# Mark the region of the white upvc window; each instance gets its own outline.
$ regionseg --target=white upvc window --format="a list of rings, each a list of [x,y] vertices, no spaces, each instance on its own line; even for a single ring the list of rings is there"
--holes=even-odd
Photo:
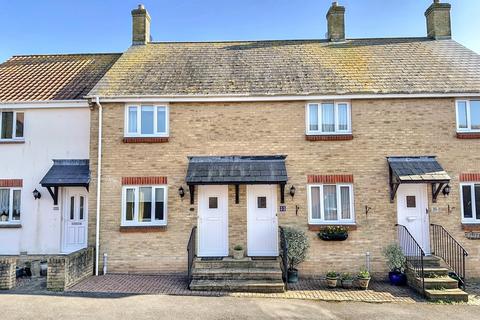
[[[308,103],[306,106],[306,133],[309,135],[318,135],[341,134],[351,134],[351,107],[349,102],[341,101],[334,102],[322,102]]]
[[[308,186],[308,198],[309,224],[324,224],[328,225],[333,224],[355,224],[354,213],[353,188],[352,184],[313,184]]]
[[[24,113],[15,111],[0,111],[0,141],[5,140],[24,140]]]
[[[462,223],[480,223],[480,182],[475,183],[460,183],[460,196],[462,219]]]
[[[480,99],[476,100],[456,100],[456,109],[457,131],[460,132],[480,132]]]
[[[16,224],[20,223],[21,211],[21,188],[0,188],[0,224]]]
[[[139,185],[141,186],[124,186],[122,193],[122,226],[137,226],[160,225],[167,225],[167,201],[168,197],[167,192],[167,186],[163,185],[149,186]]]
[[[125,137],[168,137],[169,133],[169,111],[168,106],[162,105],[126,105],[125,112]]]

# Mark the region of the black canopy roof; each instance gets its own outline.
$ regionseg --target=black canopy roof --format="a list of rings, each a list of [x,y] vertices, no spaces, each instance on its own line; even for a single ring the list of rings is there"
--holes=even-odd
[[[396,180],[400,183],[418,183],[441,182],[449,182],[451,178],[437,161],[435,156],[418,156],[414,157],[388,157],[387,159],[393,175]]]
[[[60,160],[53,160],[54,164],[43,178],[40,183],[44,187],[76,186],[88,187],[90,180],[89,160],[77,159],[62,159]]]

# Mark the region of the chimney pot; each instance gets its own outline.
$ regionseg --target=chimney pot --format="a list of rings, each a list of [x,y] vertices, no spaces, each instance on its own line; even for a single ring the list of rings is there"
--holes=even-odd
[[[451,39],[451,22],[450,15],[451,5],[448,3],[442,3],[438,0],[434,0],[430,6],[425,12],[427,28],[427,37],[438,40],[443,39]]]
[[[132,45],[144,45],[150,42],[150,16],[148,12],[145,8],[143,4],[139,4],[137,9],[132,10],[131,15],[132,13]]]
[[[328,11],[326,16],[327,20],[327,37],[329,41],[336,42],[340,42],[345,40],[345,24],[344,20],[345,12],[345,7],[339,6],[337,1],[334,1]]]

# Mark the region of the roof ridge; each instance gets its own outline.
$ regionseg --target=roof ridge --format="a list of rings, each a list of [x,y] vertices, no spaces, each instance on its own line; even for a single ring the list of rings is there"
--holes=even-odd
[[[12,55],[11,58],[18,57],[46,57],[50,56],[54,57],[61,56],[82,56],[101,55],[121,55],[124,53],[122,52],[113,52],[109,53],[69,53],[41,54],[26,54]]]

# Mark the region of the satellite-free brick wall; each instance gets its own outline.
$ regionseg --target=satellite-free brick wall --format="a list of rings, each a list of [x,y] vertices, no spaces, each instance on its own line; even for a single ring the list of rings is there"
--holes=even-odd
[[[125,104],[104,103],[102,184],[101,189],[100,256],[108,252],[108,272],[185,272],[187,265],[186,248],[191,229],[197,222],[197,198],[191,207],[185,180],[188,161],[187,156],[212,155],[260,155],[287,154],[286,164],[289,178],[285,196],[287,211],[279,214],[279,224],[293,226],[306,231],[311,243],[308,258],[301,266],[302,274],[321,275],[330,270],[355,272],[364,265],[366,252],[370,252],[372,271],[384,277],[386,269],[382,251],[385,246],[395,240],[396,202],[390,203],[389,196],[387,156],[403,156],[434,155],[452,178],[452,191],[448,197],[440,195],[436,204],[429,203],[431,210],[430,221],[444,226],[470,252],[467,261],[467,277],[480,277],[480,242],[467,239],[461,224],[459,194],[459,174],[466,172],[480,172],[480,140],[464,140],[456,138],[455,111],[454,99],[394,99],[388,100],[352,100],[353,141],[306,141],[305,136],[305,102],[187,103],[170,103],[170,135],[168,143],[123,143]],[[308,231],[307,180],[308,175],[353,175],[356,230],[351,230],[347,241],[340,242],[328,242],[318,239],[316,231]],[[168,178],[168,229],[164,232],[120,233],[122,177],[140,177],[163,176]],[[246,187],[240,186],[240,204],[235,204],[235,187],[229,186],[229,221],[230,249],[237,244],[246,245]],[[91,136],[91,159],[92,180],[89,190],[96,190],[98,109],[92,111]],[[94,245],[96,193],[90,192],[90,210],[89,242]],[[291,185],[295,185],[296,193],[293,199],[287,194]],[[177,191],[182,185],[187,195],[181,200]],[[372,207],[367,215],[365,206]],[[296,215],[295,205],[300,208]],[[430,196],[431,188],[426,186]]]

